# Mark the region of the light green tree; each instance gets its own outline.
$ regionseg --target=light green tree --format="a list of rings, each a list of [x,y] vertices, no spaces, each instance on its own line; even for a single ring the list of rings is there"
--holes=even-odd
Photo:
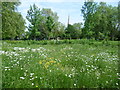
[[[83,38],[92,38],[92,35],[90,35],[94,32],[92,30],[94,26],[92,25],[94,25],[93,18],[94,20],[93,16],[96,10],[96,6],[97,4],[92,0],[89,0],[85,1],[83,6],[82,7],[81,11],[83,15],[84,21],[85,21],[84,24],[84,28],[82,30],[82,34]]]
[[[40,34],[41,34],[39,30],[40,21],[42,20],[40,9],[34,4],[32,5],[34,6],[30,6],[30,8],[27,12],[27,16],[26,17],[27,19],[30,23],[28,27],[28,28],[30,35],[30,39],[35,40],[39,39]]]
[[[25,25],[25,21],[20,13],[17,12],[17,6],[21,4],[20,3],[19,1],[17,2],[2,2],[1,6],[2,4],[2,15],[1,13],[2,17],[2,39],[20,39],[21,38],[23,33],[24,33]]]
[[[30,34],[30,38],[33,39],[37,40],[42,39],[47,39],[54,38],[54,33],[53,31],[57,30],[57,26],[58,18],[57,13],[54,12],[50,9],[46,9],[44,8],[40,10],[35,4],[32,6],[30,6],[30,10],[29,8],[28,13],[26,17],[27,19],[30,23],[29,27],[28,28]]]

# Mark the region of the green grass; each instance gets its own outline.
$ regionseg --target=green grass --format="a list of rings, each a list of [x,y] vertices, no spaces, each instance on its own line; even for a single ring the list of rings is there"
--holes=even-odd
[[[118,88],[118,84],[120,76],[119,74],[118,76],[118,47],[116,42],[110,42],[106,44],[103,44],[103,42],[90,41],[78,40],[74,40],[68,41],[62,40],[58,42],[60,43],[53,43],[53,41],[3,41],[2,44],[2,50],[0,50],[0,53],[2,57],[2,87],[5,88]],[[67,42],[72,42],[70,43]]]

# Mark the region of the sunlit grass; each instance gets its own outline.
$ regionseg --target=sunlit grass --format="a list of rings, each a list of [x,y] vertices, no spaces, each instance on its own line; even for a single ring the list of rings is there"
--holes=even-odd
[[[0,52],[2,56],[2,71],[3,69],[2,76],[2,87],[5,88],[101,88],[118,88],[119,75],[118,70],[118,58],[117,54],[118,49],[117,46],[113,47],[114,46],[99,45],[79,44],[70,44],[50,45],[44,45],[34,44],[28,45],[23,43],[12,44],[4,41],[3,44],[3,48]]]

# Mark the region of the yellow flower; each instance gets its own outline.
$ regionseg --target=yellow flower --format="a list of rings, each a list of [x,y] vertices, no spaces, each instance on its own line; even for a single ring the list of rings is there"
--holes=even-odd
[[[56,63],[56,61],[48,61],[51,63]]]
[[[37,85],[36,87],[38,87]]]
[[[44,65],[44,66],[47,70],[48,66],[48,65]]]
[[[50,58],[48,59],[55,59],[52,57]]]
[[[48,62],[46,62],[46,65],[50,65],[50,63]]]
[[[39,61],[39,64],[42,64],[42,61]]]
[[[46,62],[46,60],[41,60],[44,62]]]
[[[60,64],[61,63],[57,63],[58,67]]]
[[[50,64],[49,62],[46,62],[44,66],[45,66],[46,70]]]

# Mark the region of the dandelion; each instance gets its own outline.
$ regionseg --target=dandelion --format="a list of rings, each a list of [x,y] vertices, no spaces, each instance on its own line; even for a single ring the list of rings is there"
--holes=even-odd
[[[45,65],[46,70],[48,67],[48,65]]]
[[[44,62],[46,62],[46,60],[41,60]]]
[[[56,63],[56,61],[48,61],[51,63]]]
[[[48,59],[55,59],[52,57],[50,58]]]
[[[51,59],[53,58],[48,58]]]
[[[39,61],[39,64],[42,64],[42,61]]]
[[[49,68],[48,67],[50,64],[50,62],[46,62],[44,66],[45,68]]]

